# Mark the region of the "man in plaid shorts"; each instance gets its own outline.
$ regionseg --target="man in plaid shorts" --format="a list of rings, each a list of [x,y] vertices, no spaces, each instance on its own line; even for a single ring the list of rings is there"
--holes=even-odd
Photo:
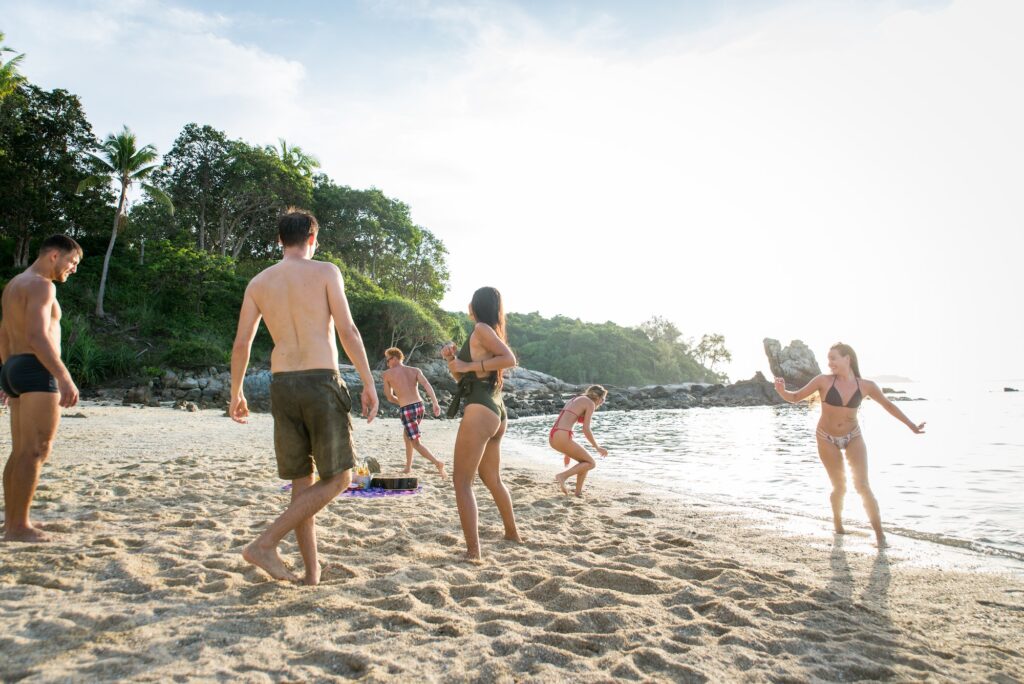
[[[444,464],[438,459],[421,443],[419,426],[424,414],[424,406],[417,387],[422,384],[431,401],[435,418],[440,415],[440,408],[434,390],[422,372],[418,369],[404,364],[404,353],[395,346],[384,351],[388,370],[383,373],[383,381],[384,397],[390,402],[400,405],[400,417],[403,427],[403,434],[406,456],[405,474],[411,473],[414,450],[434,464],[443,479],[447,479]]]

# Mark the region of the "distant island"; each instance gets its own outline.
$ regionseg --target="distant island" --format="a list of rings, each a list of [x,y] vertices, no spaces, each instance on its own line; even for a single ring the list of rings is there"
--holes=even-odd
[[[903,376],[895,375],[879,375],[875,376],[872,376],[872,379],[879,382],[892,383],[910,383],[915,382],[911,379]]]

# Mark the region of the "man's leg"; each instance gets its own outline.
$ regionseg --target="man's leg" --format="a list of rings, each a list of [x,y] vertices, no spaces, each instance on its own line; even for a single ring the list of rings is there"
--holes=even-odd
[[[10,414],[12,446],[11,452],[6,462],[3,473],[3,483],[4,505],[5,517],[3,529],[0,533],[6,532],[7,522],[10,518],[11,492],[11,472],[13,468],[14,459],[14,455],[20,447],[20,422],[19,418],[20,412],[20,403],[18,399],[9,397],[8,402]]]
[[[447,475],[444,464],[430,452],[428,448],[423,444],[421,439],[415,440],[407,440],[412,444],[412,448],[416,450],[419,454],[423,456],[433,464],[437,469],[442,479],[447,479]]]
[[[9,474],[5,468],[7,478],[7,491],[5,495],[5,510],[6,520],[4,541],[45,541],[46,537],[41,531],[33,527],[30,520],[30,506],[35,493],[42,465],[49,457],[60,418],[59,394],[46,392],[31,392],[19,396],[18,436],[20,443],[18,451],[12,451]]]
[[[410,474],[412,469],[413,449],[413,445],[412,441],[409,437],[407,429],[403,426],[402,430],[405,450],[406,464],[404,474]]]
[[[295,534],[305,568],[304,583],[311,586],[319,583],[320,575],[320,569],[318,559],[315,526],[315,516],[311,516],[295,528]],[[298,496],[314,484],[314,477],[311,475],[306,477],[292,481],[291,499],[293,503]]]
[[[247,547],[242,551],[243,559],[263,569],[274,578],[295,581],[299,580],[287,568],[278,554],[277,547],[283,537],[306,521],[310,519],[351,484],[351,468],[326,479],[322,479],[295,496],[285,512],[274,521],[269,528]]]

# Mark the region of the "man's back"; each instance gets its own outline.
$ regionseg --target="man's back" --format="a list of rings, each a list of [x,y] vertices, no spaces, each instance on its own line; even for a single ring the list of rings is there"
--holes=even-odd
[[[397,395],[399,404],[404,406],[422,401],[417,388],[420,371],[415,368],[403,365],[399,365],[384,372],[385,376]]]
[[[304,259],[285,259],[257,275],[250,284],[249,293],[260,312],[274,341],[271,363],[273,373],[312,369],[337,369],[338,354],[328,295],[328,286],[331,280],[338,277],[336,268],[332,264]]]
[[[7,348],[3,351],[8,355],[31,353],[32,349],[28,336],[28,325],[30,316],[38,315],[38,311],[29,312],[30,302],[37,301],[44,304],[54,287],[53,283],[29,269],[13,278],[4,288],[2,298],[2,318],[6,335]],[[45,332],[59,352],[60,343],[59,311],[55,299],[49,311],[45,311]]]

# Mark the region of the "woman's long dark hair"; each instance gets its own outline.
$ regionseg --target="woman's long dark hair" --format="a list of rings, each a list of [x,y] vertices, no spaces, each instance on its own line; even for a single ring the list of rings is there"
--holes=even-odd
[[[851,368],[856,378],[860,379],[862,377],[860,373],[858,359],[856,353],[850,345],[840,342],[833,345],[830,350],[835,350],[842,356],[850,358]]]
[[[475,320],[480,323],[484,323],[492,327],[499,338],[507,343],[506,330],[506,321],[502,298],[500,293],[496,288],[485,286],[475,291],[471,300],[471,305]],[[496,372],[497,387],[502,387],[504,370]]]

